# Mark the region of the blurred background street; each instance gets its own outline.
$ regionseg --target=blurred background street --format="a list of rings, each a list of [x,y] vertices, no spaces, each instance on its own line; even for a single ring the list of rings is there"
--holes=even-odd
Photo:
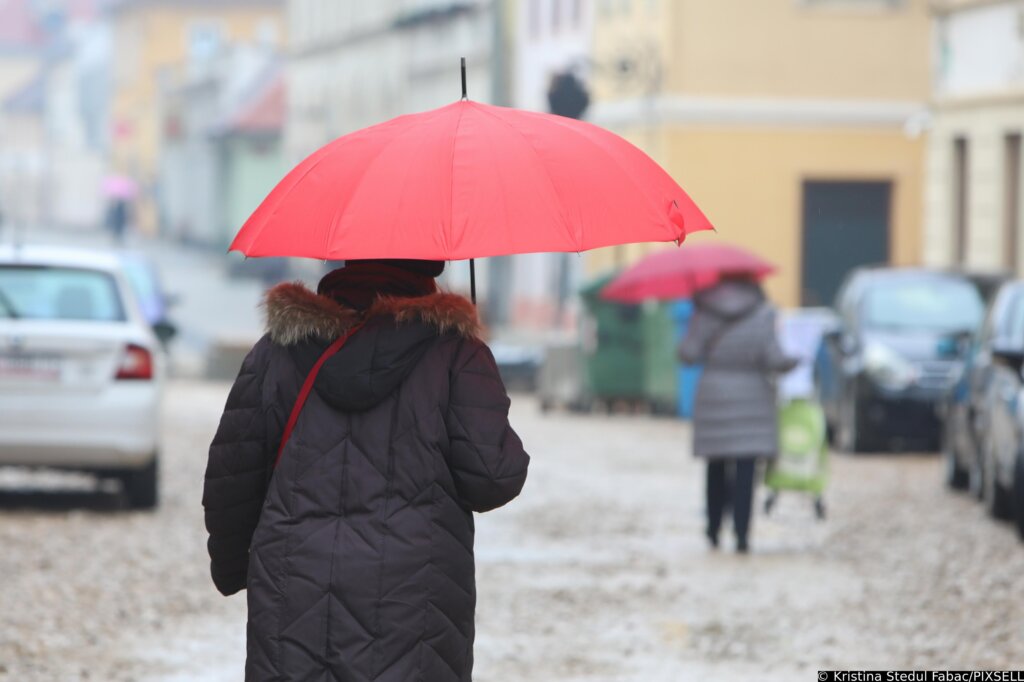
[[[607,419],[541,415],[535,401],[518,395],[512,417],[534,456],[530,483],[514,506],[478,517],[478,636],[475,678],[485,682],[525,682],[539,679],[664,682],[686,679],[804,680],[819,668],[1006,668],[1022,659],[1024,557],[1010,529],[987,523],[979,506],[942,489],[940,463],[929,454],[835,458],[830,521],[818,524],[806,498],[784,496],[771,517],[755,515],[755,555],[736,556],[726,535],[721,553],[708,553],[702,534],[702,469],[687,453],[688,425],[674,420],[622,415]],[[116,512],[116,499],[75,499],[52,499],[42,512],[10,492],[2,496],[0,622],[0,676],[17,681],[69,679],[235,681],[244,658],[245,596],[223,599],[209,581],[199,498],[205,456],[228,385],[184,381],[171,384],[165,408],[164,493],[160,510],[150,516]]]
[[[679,183],[717,228],[675,244],[628,244],[578,253],[542,253],[477,259],[480,316],[513,402],[511,420],[532,457],[529,482],[513,505],[477,518],[477,681],[807,680],[818,669],[1008,669],[1024,662],[1024,161],[1024,0],[0,0],[0,680],[222,681],[239,680],[245,656],[245,598],[220,598],[210,579],[201,497],[207,452],[231,384],[246,353],[263,333],[262,297],[276,283],[298,279],[311,286],[340,263],[303,259],[247,259],[226,250],[237,231],[289,169],[332,140],[393,117],[448,105],[459,97],[459,59],[465,56],[470,100],[584,120],[609,129],[641,148]],[[758,474],[750,555],[739,555],[728,524],[716,551],[705,538],[705,463],[692,456],[694,404],[703,367],[682,363],[676,351],[694,316],[694,293],[608,298],[623,274],[650,274],[650,258],[725,246],[764,265],[755,275],[778,314],[781,345],[802,363],[779,383],[782,451],[796,432],[795,467]],[[469,295],[469,265],[453,261],[439,284]],[[772,490],[780,494],[769,515],[763,505]]]

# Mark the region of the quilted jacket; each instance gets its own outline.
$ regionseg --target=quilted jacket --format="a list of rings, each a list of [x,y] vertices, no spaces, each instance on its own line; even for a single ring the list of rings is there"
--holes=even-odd
[[[797,361],[785,355],[776,337],[775,312],[757,283],[727,280],[694,296],[695,310],[688,331],[678,350],[682,362],[703,365],[694,408],[693,451],[697,457],[720,459],[752,457],[776,457],[778,433],[775,376],[793,369]]]
[[[380,300],[362,314],[295,284],[276,286],[267,296],[268,333],[249,353],[234,384],[210,451],[203,498],[214,584],[226,596],[248,587],[247,681],[439,682],[472,680],[475,598],[473,513],[497,508],[517,496],[524,484],[529,458],[507,419],[509,400],[488,347],[478,339],[475,308],[463,298],[447,294]],[[283,429],[305,376],[330,342],[357,322],[365,322],[343,349],[324,364],[276,469],[272,468]]]

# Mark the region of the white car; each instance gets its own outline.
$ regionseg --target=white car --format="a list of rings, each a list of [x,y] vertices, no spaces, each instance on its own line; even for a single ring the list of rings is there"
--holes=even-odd
[[[158,486],[159,413],[164,369],[160,344],[139,308],[117,256],[99,252],[32,246],[0,247],[0,466],[44,467],[85,471],[120,480],[131,508],[152,508],[157,504]]]

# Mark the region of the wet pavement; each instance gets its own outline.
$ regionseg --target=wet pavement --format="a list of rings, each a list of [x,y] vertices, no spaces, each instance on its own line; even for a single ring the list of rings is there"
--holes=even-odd
[[[516,398],[513,419],[534,458],[524,495],[506,508],[479,517],[477,541],[479,597],[475,679],[479,682],[573,681],[806,680],[819,668],[1008,668],[1024,660],[1024,547],[1009,526],[988,520],[980,506],[941,487],[941,461],[934,455],[834,457],[828,521],[816,522],[809,499],[783,496],[770,518],[757,514],[751,556],[735,555],[731,534],[723,536],[723,550],[709,551],[702,534],[703,468],[688,455],[689,426],[673,420],[634,416],[541,415],[532,399]],[[155,513],[123,512],[116,489],[92,491],[88,479],[0,473],[0,679],[21,682],[63,680],[233,681],[240,679],[244,653],[245,596],[222,599],[209,583],[200,505],[201,483],[207,447],[228,389],[226,384],[174,382],[165,402],[162,507]]]

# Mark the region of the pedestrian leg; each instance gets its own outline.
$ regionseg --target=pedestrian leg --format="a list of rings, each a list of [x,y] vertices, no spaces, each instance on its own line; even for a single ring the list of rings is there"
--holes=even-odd
[[[726,495],[726,462],[719,460],[709,460],[707,464],[706,495],[708,522],[706,533],[713,547],[717,547]]]
[[[735,479],[733,487],[732,510],[734,524],[737,540],[737,549],[741,552],[746,552],[748,547],[748,537],[753,499],[753,491],[756,466],[756,458],[751,457],[737,460],[735,464],[736,468]]]

